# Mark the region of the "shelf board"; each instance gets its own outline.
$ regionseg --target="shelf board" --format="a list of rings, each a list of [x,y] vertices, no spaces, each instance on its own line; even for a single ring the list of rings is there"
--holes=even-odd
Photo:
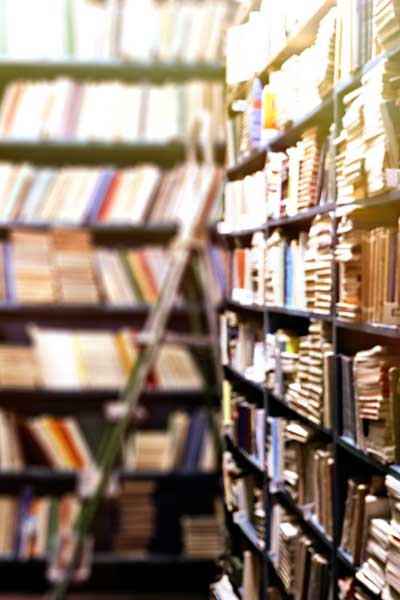
[[[132,166],[143,163],[155,164],[165,168],[170,168],[185,161],[187,154],[187,145],[186,141],[154,142],[105,142],[81,141],[15,140],[1,139],[0,144],[0,161],[30,162],[36,165],[60,166],[65,165],[73,165],[88,166],[99,165]],[[217,162],[222,163],[225,155],[225,145],[217,142],[214,146],[214,152]]]
[[[287,315],[287,316],[296,317],[309,320],[313,319],[328,322],[332,322],[332,315],[323,313],[314,312],[302,309],[291,308],[284,306],[267,306],[266,309],[267,313]]]
[[[359,448],[348,438],[341,436],[337,442],[338,446],[356,458],[361,461],[366,465],[383,474],[388,474],[392,475],[400,480],[400,466],[396,465],[388,465],[381,462],[374,457],[368,454]]]
[[[263,554],[263,549],[260,547],[255,528],[253,524],[249,521],[244,521],[238,523],[234,521],[234,525],[238,528],[243,536],[249,543],[258,553]]]
[[[294,215],[269,220],[267,224],[268,228],[281,227],[289,226],[295,224],[305,223],[309,222],[314,219],[318,215],[323,215],[335,210],[335,204],[329,204],[313,207],[305,211],[301,211]]]
[[[400,327],[396,326],[384,325],[374,325],[376,324],[362,322],[341,320],[336,318],[335,321],[336,326],[340,329],[348,330],[384,337],[398,339],[400,338]]]
[[[97,245],[103,245],[131,247],[135,247],[147,243],[154,245],[164,245],[171,241],[173,237],[177,234],[179,227],[178,223],[173,223],[125,224],[118,225],[112,224],[93,224],[71,225],[62,223],[42,224],[33,223],[29,224],[15,222],[3,223],[0,222],[0,238],[7,238],[14,229],[23,230],[50,231],[58,227],[66,228],[72,230],[84,228],[90,232],[93,242]]]
[[[4,388],[0,390],[0,406],[9,410],[18,412],[26,416],[42,414],[61,415],[90,413],[102,411],[111,402],[118,401],[120,390],[76,390]],[[192,410],[204,405],[206,398],[206,393],[202,390],[192,390],[173,389],[169,390],[147,390],[142,395],[140,401],[143,406],[150,409],[157,404],[165,408]],[[219,403],[219,395],[215,389],[212,400],[215,404]]]
[[[329,96],[326,100],[323,101],[317,106],[302,117],[293,122],[288,128],[280,132],[268,141],[268,148],[274,151],[284,151],[289,147],[295,145],[300,138],[302,133],[307,127],[318,124],[324,126],[328,129],[333,120],[333,97]]]
[[[305,416],[300,413],[294,408],[289,405],[286,401],[278,397],[270,391],[267,391],[269,400],[275,404],[282,409],[293,418],[303,422],[305,424],[314,430],[318,434],[326,438],[331,441],[333,437],[333,432],[321,425],[316,424]]]
[[[333,542],[327,535],[319,525],[311,518],[309,519],[305,517],[302,510],[290,496],[287,492],[278,492],[277,497],[279,502],[285,505],[292,512],[298,517],[301,522],[324,546],[329,553],[333,553]]]
[[[264,466],[261,462],[256,456],[249,454],[235,444],[230,435],[226,435],[225,437],[229,450],[233,452],[236,456],[252,470],[259,474],[263,475],[265,472]]]
[[[354,576],[355,575],[358,569],[358,567],[352,563],[352,557],[344,550],[340,547],[339,546],[336,550],[338,560],[345,566],[347,570],[351,572]]]
[[[312,13],[309,17],[294,30],[288,39],[286,45],[273,57],[269,61],[261,76],[265,80],[269,71],[279,69],[283,63],[293,55],[301,52],[310,46],[315,40],[321,19],[327,14],[330,9],[336,5],[335,0],[321,0],[321,1],[316,11]]]
[[[250,313],[255,316],[263,316],[265,312],[265,306],[257,304],[243,304],[233,300],[229,299],[225,303],[225,308],[234,312]]]
[[[266,148],[258,150],[255,150],[240,158],[237,164],[232,166],[227,169],[227,179],[230,181],[240,180],[247,176],[252,174],[264,168],[267,154]]]
[[[215,236],[225,239],[233,239],[231,240],[242,238],[251,238],[255,233],[262,232],[266,231],[268,223],[263,223],[258,226],[253,228],[239,230],[233,231],[221,232],[217,231]]]
[[[194,62],[190,63],[169,61],[165,62],[160,61],[144,62],[115,59],[91,60],[70,59],[50,60],[13,60],[5,58],[0,60],[0,82],[7,82],[21,79],[36,80],[51,79],[61,77],[66,77],[83,81],[92,81],[119,80],[127,83],[144,82],[161,83],[173,81],[177,83],[192,80],[225,81],[225,68],[222,63],[214,62],[210,63],[202,62]]]
[[[235,383],[243,389],[248,391],[249,395],[256,394],[258,398],[257,399],[263,398],[265,391],[265,389],[263,385],[252,381],[247,378],[241,373],[237,371],[230,366],[224,365],[224,373],[226,378],[233,383]],[[248,398],[251,400],[251,397]]]
[[[143,472],[123,469],[117,470],[119,479],[123,481],[151,481],[166,482],[176,484],[185,485],[193,483],[210,486],[218,486],[220,482],[221,476],[221,472],[211,472],[193,471],[189,472],[179,471],[141,471]]]

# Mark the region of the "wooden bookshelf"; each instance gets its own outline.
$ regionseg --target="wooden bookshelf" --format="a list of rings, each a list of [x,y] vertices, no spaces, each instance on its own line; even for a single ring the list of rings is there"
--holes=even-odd
[[[62,60],[45,60],[39,61],[0,59],[0,84],[20,79],[39,80],[63,77],[84,81],[96,81],[119,80],[127,83],[150,82],[155,84],[173,82],[178,83],[193,80],[225,81],[225,66],[221,63],[206,63],[202,62],[196,63],[174,62],[143,62],[114,59],[107,59],[99,61],[92,61],[68,59]]]

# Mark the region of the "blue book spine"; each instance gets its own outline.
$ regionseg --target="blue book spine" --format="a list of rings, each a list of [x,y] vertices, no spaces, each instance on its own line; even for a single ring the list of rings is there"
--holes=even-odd
[[[108,169],[101,172],[100,174],[91,198],[88,205],[88,211],[86,219],[86,222],[90,224],[96,222],[98,213],[100,211],[115,174],[115,171],[112,169]]]
[[[286,249],[285,262],[285,304],[290,307],[293,303],[293,276],[292,269],[293,265],[292,256],[292,250],[289,244]]]
[[[7,302],[12,303],[16,302],[17,298],[15,286],[15,279],[13,265],[12,246],[10,242],[5,242],[3,245],[4,276],[5,280],[5,286],[6,296]]]

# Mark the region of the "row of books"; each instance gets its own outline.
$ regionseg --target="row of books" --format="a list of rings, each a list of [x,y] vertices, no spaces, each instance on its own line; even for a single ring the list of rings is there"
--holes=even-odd
[[[0,387],[13,387],[80,390],[89,389],[109,389],[113,391],[119,390],[125,385],[129,372],[137,357],[138,333],[127,329],[116,332],[54,329],[30,326],[27,331],[31,345],[4,344],[0,345]],[[176,344],[165,344],[160,349],[157,361],[148,385],[161,389],[201,389],[202,379],[195,360],[188,349]]]
[[[90,234],[84,230],[58,230],[48,232],[21,230],[12,231],[10,241],[1,243],[0,268],[0,301],[23,304],[47,303],[52,304],[98,304],[115,305],[154,304],[160,293],[168,265],[168,255],[164,249],[155,247],[147,247],[126,251],[93,247]]]
[[[330,448],[317,441],[315,432],[311,428],[296,421],[287,421],[281,418],[269,417],[268,421],[267,456],[267,470],[270,480],[280,487],[283,483],[283,488],[294,502],[304,513],[307,519],[311,519],[315,523],[331,538],[333,534],[332,492],[333,488],[333,456]]]
[[[335,253],[339,268],[338,284],[339,300],[336,306],[338,316],[343,319],[395,325],[399,323],[399,306],[400,302],[399,283],[399,232],[393,225],[394,218],[392,212],[371,208],[365,209],[355,209],[341,219],[338,225],[338,240]]]
[[[247,401],[247,399],[234,391],[229,381],[225,380],[223,384],[222,409],[224,430],[229,433],[235,446],[243,451],[247,454],[256,458],[261,466],[264,466],[265,450],[265,432],[266,416],[265,409],[259,408],[253,403]]]
[[[27,488],[22,493],[20,497],[0,496],[0,555],[22,560],[34,558],[51,558],[61,539],[71,536],[80,503],[77,496],[71,495],[56,497],[34,495],[31,489]],[[97,522],[95,529],[95,550],[111,550],[117,554],[147,553],[157,547],[157,526],[156,487],[153,481],[123,481],[121,486],[119,499],[102,503],[102,523]],[[217,558],[222,551],[222,540],[219,511],[214,513],[201,515],[181,514],[177,525],[182,531],[182,549],[186,556],[198,557]],[[170,543],[176,535],[180,537],[179,531],[174,531]],[[167,552],[172,553],[175,549],[169,548]],[[48,574],[51,578],[51,562]]]
[[[125,84],[120,82],[82,83],[63,78],[52,81],[41,81],[35,82],[15,81],[6,88],[0,108],[0,134],[4,139],[25,140],[46,140],[106,142],[166,142],[178,139],[188,139],[199,115],[209,113],[212,133],[215,140],[221,141],[223,134],[221,130],[223,102],[223,89],[222,84],[196,81],[173,85],[167,84],[158,86]]]
[[[385,463],[399,463],[400,451],[397,384],[399,377],[400,357],[393,349],[380,346],[375,346],[370,349],[358,352],[353,356],[341,356],[342,390],[342,426],[343,435],[351,439],[359,448]]]
[[[329,558],[318,550],[319,544],[303,530],[301,523],[292,515],[284,510],[280,505],[275,504],[272,511],[271,551],[274,564],[287,593],[297,599],[304,598],[311,598],[321,600],[330,597],[331,575],[331,567]]]
[[[258,555],[250,550],[244,550],[242,558],[234,556],[235,565],[239,565],[236,569],[239,573],[235,578],[239,580],[236,589],[240,589],[242,593],[240,595],[233,586],[229,576],[225,574],[215,583],[211,585],[211,597],[215,600],[239,600],[239,597],[248,600],[258,597],[261,587],[261,574],[260,559]],[[270,600],[281,600],[281,597],[277,595],[272,595],[272,590],[268,590]]]
[[[359,200],[375,196],[386,191],[392,184],[390,174],[392,168],[396,174],[399,164],[399,111],[398,107],[399,89],[398,79],[400,73],[398,60],[394,58],[386,58],[381,60],[361,78],[362,86],[347,94],[344,98],[343,128],[336,142],[337,148],[336,170],[337,174],[337,203],[345,213],[347,206]],[[397,186],[396,177],[393,185]]]
[[[34,6],[24,0],[1,0],[0,6],[4,33],[1,46],[1,55],[14,59],[37,60],[49,59],[54,60],[65,58],[98,59],[118,57],[144,61],[156,60],[193,62],[198,61],[211,62],[221,58],[224,28],[234,19],[236,12],[229,2],[221,1],[198,4],[190,0],[183,2],[172,0],[160,3],[154,0],[143,0],[139,6],[136,0],[114,0],[99,3],[88,0],[39,0]],[[36,36],[32,36],[28,25],[33,20],[40,24]],[[51,33],[44,26],[47,19],[53,23]]]
[[[392,476],[382,477],[376,475],[369,479],[355,478],[348,481],[346,502],[341,541],[341,547],[348,554],[355,565],[362,565],[355,577],[375,597],[390,598],[397,598],[400,593],[400,587],[398,577],[398,565],[400,550],[400,524],[397,505],[400,495],[400,488],[398,480]],[[348,598],[353,596],[342,596]]]
[[[254,529],[258,547],[262,550],[265,546],[266,526],[265,501],[265,494],[261,484],[254,475],[242,472],[235,461],[233,455],[226,450],[223,454],[223,462],[224,496],[226,508],[232,515],[233,521],[238,525],[250,526]]]
[[[174,412],[169,416],[167,430],[141,430],[128,434],[123,450],[125,468],[137,471],[157,471],[216,472],[218,464],[218,459],[214,441],[214,430],[216,426],[213,422],[213,416],[204,410],[198,410],[191,416],[184,412]]]
[[[271,138],[291,124],[316,108],[333,88],[336,20],[336,12],[333,8],[321,21],[315,43],[298,55],[293,55],[276,71],[270,73],[268,84],[264,86],[258,77],[253,78],[255,73],[243,72],[247,80],[251,81],[244,100],[233,103],[231,116],[228,120],[228,147],[229,163],[234,164],[240,156],[252,150],[265,147]],[[240,35],[232,46],[238,45],[231,54],[236,54],[240,51],[243,57],[235,62],[240,65],[244,61],[251,64],[252,60],[243,50],[243,42]],[[228,57],[228,77],[231,77],[230,62]],[[250,44],[257,43],[252,38]],[[265,35],[263,30],[261,35]]]
[[[271,306],[285,306],[309,310],[323,314],[330,314],[332,309],[333,275],[334,256],[333,251],[333,227],[331,217],[328,215],[315,217],[308,232],[300,232],[297,237],[288,238],[280,228],[276,229],[265,239],[260,231],[253,236],[251,248],[240,248],[232,251],[231,294],[232,299],[243,304],[257,304]]]
[[[265,379],[264,336],[262,329],[253,323],[239,319],[236,313],[230,312],[220,315],[220,344],[222,364],[229,366],[246,377],[247,379],[256,383],[264,383]]]
[[[219,229],[223,233],[258,227],[269,220],[289,216],[293,216],[312,207],[326,205],[333,197],[332,186],[333,144],[330,136],[324,139],[319,128],[305,129],[297,146],[290,147],[284,152],[268,152],[264,169],[237,181],[227,182],[225,189],[223,220],[219,223]]]
[[[21,470],[28,466],[39,464],[56,470],[77,471],[95,468],[102,435],[107,427],[105,420],[90,416],[57,418],[45,415],[31,418],[22,418],[12,413],[0,412],[0,430],[1,434],[0,455],[0,471]],[[165,472],[214,472],[217,468],[217,453],[213,432],[214,428],[212,416],[205,411],[198,410],[191,416],[184,412],[171,413],[166,430],[140,429],[135,434],[128,432],[122,448],[121,463],[124,468],[140,472],[146,471]]]
[[[167,171],[162,170],[155,165],[145,164],[127,169],[70,167],[58,168],[37,168],[28,164],[0,163],[0,222],[6,223],[79,225],[90,224],[101,224],[184,223],[189,219],[197,205],[197,199],[209,183],[212,170],[192,164],[185,164]],[[190,194],[192,207],[188,207],[187,198]]]

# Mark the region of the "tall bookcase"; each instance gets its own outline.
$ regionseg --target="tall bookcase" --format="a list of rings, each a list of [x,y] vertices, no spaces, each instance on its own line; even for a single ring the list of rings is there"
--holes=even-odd
[[[329,315],[282,306],[245,305],[230,299],[225,300],[225,310],[235,313],[247,321],[255,323],[266,334],[275,332],[279,329],[294,330],[305,335],[311,320],[324,321],[332,327],[332,340],[335,357],[333,379],[333,409],[331,429],[316,424],[289,406],[285,399],[272,393],[263,385],[254,383],[228,365],[224,367],[225,377],[236,391],[250,403],[265,409],[267,416],[299,421],[311,428],[315,433],[315,439],[333,448],[334,464],[333,491],[333,538],[329,537],[288,494],[282,487],[271,481],[264,465],[235,445],[229,437],[225,441],[226,450],[230,451],[242,472],[254,474],[264,487],[266,498],[266,530],[265,549],[261,548],[254,528],[251,523],[235,523],[228,517],[227,525],[231,546],[239,551],[247,549],[258,555],[262,569],[261,598],[268,598],[267,589],[271,586],[278,588],[282,598],[290,598],[271,559],[270,549],[270,530],[272,507],[278,503],[297,518],[303,530],[312,537],[316,545],[331,561],[334,598],[338,598],[338,579],[356,574],[358,567],[353,565],[349,557],[340,547],[340,543],[348,479],[360,475],[390,475],[400,479],[400,466],[383,464],[358,448],[347,438],[342,436],[341,394],[342,394],[338,354],[350,355],[376,345],[383,345],[398,350],[400,327],[342,320],[336,316],[335,304],[338,298],[338,277],[336,265],[333,261],[333,286],[332,309]],[[389,54],[385,53],[362,67],[341,83],[311,112],[271,139],[266,147],[247,154],[227,170],[226,181],[238,181],[264,168],[269,151],[283,151],[299,141],[304,130],[315,124],[328,132],[332,122],[337,135],[342,129],[343,99],[345,95],[360,86],[362,77]],[[279,227],[285,234],[309,230],[312,220],[318,215],[331,215],[334,229],[333,243],[336,247],[336,201],[285,217],[270,220],[254,228],[219,234],[219,242],[228,252],[238,248],[250,248],[253,235],[262,231],[267,237]],[[259,76],[264,84],[268,82],[268,73],[279,68],[286,59],[308,47],[315,36],[320,20],[336,4],[325,0],[314,15],[293,33],[287,44],[269,63]],[[378,207],[392,215],[394,228],[396,227],[400,212],[400,191],[394,190],[375,197],[357,201],[357,206]],[[243,83],[228,92],[229,104],[243,97]],[[399,45],[390,53],[390,57],[400,57]],[[239,598],[241,593],[236,582],[232,581]]]
[[[110,553],[95,554],[91,578],[79,588],[83,591],[111,592],[181,592],[206,593],[210,581],[217,572],[214,559],[187,557],[183,554],[152,554],[140,556],[120,556]],[[140,63],[118,60],[108,60],[103,62],[63,61],[24,62],[4,59],[0,61],[0,93],[10,83],[17,80],[40,80],[67,77],[79,81],[114,81],[161,84],[193,80],[224,81],[224,67],[220,64]],[[146,162],[169,168],[184,161],[187,153],[186,144],[178,141],[165,144],[128,143],[38,142],[0,140],[0,160],[46,166],[97,165],[130,166]],[[151,307],[145,305],[118,307],[87,305],[4,305],[0,306],[1,340],[25,341],[25,327],[30,323],[63,328],[82,327],[89,330],[116,329],[123,327],[142,327]],[[27,389],[0,389],[0,407],[27,416],[46,414],[54,415],[105,414],[105,406],[118,397],[119,390],[88,390],[84,391]],[[116,474],[120,480],[153,481],[169,501],[172,517],[184,506],[195,513],[207,506],[220,494],[220,473],[137,472],[120,469]],[[22,471],[0,472],[0,495],[18,495],[27,485],[35,495],[59,495],[76,492],[79,476],[73,472],[62,472],[33,466]],[[174,236],[179,225],[162,223],[133,225],[87,225],[94,244],[113,248],[134,247],[146,244],[166,246]],[[141,400],[156,426],[165,420],[169,412],[180,409],[190,412],[210,402],[218,407],[216,388],[210,392],[194,390],[145,391]],[[1,588],[3,592],[42,593],[48,589],[45,559],[22,561],[3,555],[0,559]],[[190,330],[189,311],[184,307],[176,307],[169,323],[170,330],[186,333]],[[0,239],[7,240],[16,223],[1,223]],[[214,150],[221,161],[224,149],[222,145]],[[36,227],[45,231],[52,225]]]

